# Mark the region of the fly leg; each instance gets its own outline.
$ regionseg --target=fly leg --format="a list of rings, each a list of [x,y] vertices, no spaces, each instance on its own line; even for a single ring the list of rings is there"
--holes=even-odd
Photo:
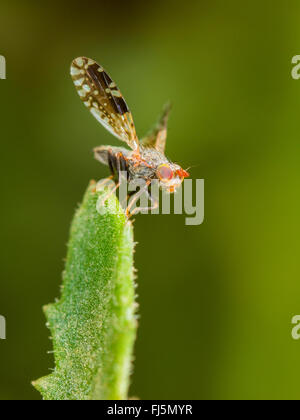
[[[149,185],[150,185],[151,181],[147,181],[146,185],[137,193],[134,195],[132,200],[129,204],[126,210],[126,214],[128,218],[129,218],[136,214],[140,212],[147,211],[149,211],[157,209],[159,204],[157,200],[153,198],[148,189]],[[149,207],[137,207],[131,211],[130,211],[132,207],[133,207],[144,192],[146,192],[153,206]]]
[[[120,151],[116,156],[116,170],[118,177],[118,179],[121,183],[123,179],[125,180],[129,179],[128,178],[127,159],[124,156]]]
[[[110,149],[108,152],[108,162],[109,168],[111,172],[111,175],[105,179],[101,180],[97,185],[97,191],[99,191],[105,187],[108,183],[108,187],[111,191],[111,193],[115,192],[117,188],[119,187],[117,182],[116,179],[120,182],[120,173],[122,169],[123,171],[122,162],[122,157],[123,157],[122,153],[119,153],[115,156]],[[115,184],[113,187],[112,181],[115,180]],[[117,187],[116,189],[115,186],[117,186]],[[106,197],[105,202],[107,199]]]
[[[148,191],[147,190],[148,196],[152,204],[152,206],[150,207],[137,207],[132,211],[128,217],[132,217],[135,214],[140,213],[138,212],[149,211],[155,210],[158,208],[159,204],[158,200],[154,199]]]
[[[143,193],[147,191],[149,186],[151,182],[152,181],[147,181],[145,185],[141,188],[139,192],[138,192],[134,195],[132,200],[129,204],[126,210],[126,215],[129,219],[131,212],[130,214],[130,210],[135,204],[142,195]]]
[[[109,190],[104,196],[103,198],[99,197],[99,208],[104,206],[104,203],[110,198],[112,194],[116,192],[124,180],[128,180],[128,167],[126,153],[122,151],[118,148],[107,146],[102,146],[94,149],[96,159],[105,164],[110,168],[111,176],[105,179],[100,181],[97,186],[97,192],[104,188],[102,187],[108,186]]]

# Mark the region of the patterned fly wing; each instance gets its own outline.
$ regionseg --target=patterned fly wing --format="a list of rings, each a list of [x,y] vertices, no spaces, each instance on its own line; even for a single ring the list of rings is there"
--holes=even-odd
[[[71,67],[71,75],[74,83],[79,95],[83,101],[85,105],[96,119],[110,132],[119,139],[126,142],[133,150],[139,152],[139,142],[137,138],[136,132],[131,113],[119,89],[102,67],[92,60],[81,56],[73,61]]]

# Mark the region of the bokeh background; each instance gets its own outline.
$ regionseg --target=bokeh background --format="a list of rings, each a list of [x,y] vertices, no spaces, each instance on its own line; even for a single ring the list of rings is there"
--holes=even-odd
[[[299,1],[237,1],[233,0],[163,1],[99,1],[46,2],[2,0],[0,16],[0,53],[7,59],[7,80],[0,80],[1,182],[0,314],[7,317],[7,341],[0,341],[0,399],[40,399],[39,394],[30,386],[30,381],[48,373],[53,366],[51,347],[41,307],[58,296],[71,219],[90,179],[101,179],[108,171],[92,159],[92,147],[103,144],[119,144],[84,109],[71,82],[69,68],[71,60],[80,55],[90,56],[102,64],[118,84],[131,108],[139,135],[144,134],[156,119],[165,101],[170,99],[174,104],[169,126],[168,155],[186,167],[193,165],[192,178],[205,178],[205,223],[200,226],[184,226],[184,216],[139,216],[135,224],[135,238],[138,242],[135,258],[138,273],[140,321],[131,394],[146,399],[298,399],[300,395],[300,342],[291,339],[291,318],[300,313],[299,244],[300,185],[299,158],[300,82],[291,79],[292,57],[300,52]]]

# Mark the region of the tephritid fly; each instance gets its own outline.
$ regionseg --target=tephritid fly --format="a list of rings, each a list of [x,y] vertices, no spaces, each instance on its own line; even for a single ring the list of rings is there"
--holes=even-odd
[[[120,186],[120,171],[126,172],[129,182],[141,177],[145,182],[145,189],[154,205],[150,208],[154,208],[158,205],[151,196],[149,189],[152,180],[157,179],[161,188],[171,193],[175,192],[185,178],[189,176],[188,172],[184,170],[177,164],[170,162],[165,155],[168,116],[170,110],[169,106],[165,107],[162,117],[153,131],[139,142],[131,113],[119,89],[102,67],[93,60],[83,57],[79,57],[72,62],[71,69],[72,78],[79,95],[92,114],[108,131],[121,140],[127,143],[131,150],[121,147],[101,146],[94,149],[95,158],[102,163],[109,166],[111,173],[110,179],[113,179],[116,185],[114,191]],[[129,207],[126,213],[129,217]]]

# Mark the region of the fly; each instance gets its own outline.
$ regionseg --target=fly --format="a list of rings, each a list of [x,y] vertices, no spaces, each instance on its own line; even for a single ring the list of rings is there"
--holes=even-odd
[[[146,137],[139,141],[131,113],[121,93],[116,84],[99,64],[90,58],[80,57],[71,62],[71,75],[78,93],[84,104],[98,121],[110,132],[120,140],[126,143],[130,149],[110,146],[99,146],[94,149],[95,158],[109,167],[111,174],[109,178],[114,180],[115,184],[114,192],[120,185],[120,171],[125,172],[129,182],[138,179],[143,179],[145,183],[144,191],[148,194],[153,206],[148,209],[157,208],[158,203],[151,197],[150,186],[152,180],[158,180],[160,188],[173,194],[189,174],[177,164],[175,164],[165,157],[165,150],[167,135],[167,126],[170,109],[169,104],[165,107],[163,113],[156,126]],[[126,213],[128,217],[139,211],[138,207],[131,213],[132,202],[127,209]],[[136,196],[140,198],[141,190]]]

